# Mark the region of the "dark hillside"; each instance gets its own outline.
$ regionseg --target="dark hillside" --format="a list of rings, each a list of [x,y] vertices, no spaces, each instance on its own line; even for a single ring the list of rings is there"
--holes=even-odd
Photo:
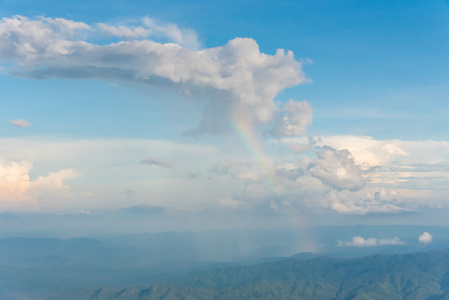
[[[221,268],[202,271],[190,276],[174,281],[170,284],[162,285],[155,285],[146,289],[129,288],[121,290],[99,289],[93,290],[87,293],[76,295],[72,294],[58,295],[59,299],[149,299],[308,299],[449,299],[449,254],[445,252],[436,251],[431,252],[395,255],[378,255],[352,259],[320,258],[305,260],[294,258],[286,259],[281,261],[244,267]]]

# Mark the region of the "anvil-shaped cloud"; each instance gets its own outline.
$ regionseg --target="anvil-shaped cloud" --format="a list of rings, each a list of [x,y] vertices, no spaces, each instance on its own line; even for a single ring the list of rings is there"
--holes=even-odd
[[[303,72],[301,63],[294,59],[293,52],[278,49],[275,55],[268,55],[260,52],[258,44],[251,38],[235,38],[223,46],[199,50],[194,50],[183,45],[197,45],[196,38],[192,31],[180,29],[173,24],[166,24],[147,18],[142,19],[142,27],[112,26],[105,24],[90,25],[61,18],[41,18],[31,19],[20,15],[9,18],[2,18],[0,25],[0,61],[13,65],[6,70],[12,75],[33,78],[88,78],[110,80],[134,81],[152,85],[163,85],[169,87],[186,96],[205,101],[205,106],[200,124],[186,133],[195,136],[205,133],[214,134],[224,134],[231,131],[236,120],[243,119],[248,126],[261,125],[274,126],[269,132],[275,136],[295,136],[305,134],[305,129],[312,121],[310,105],[305,102],[296,103],[292,101],[283,107],[279,107],[274,101],[277,94],[284,89],[307,81]],[[163,44],[145,38],[150,35],[162,37],[172,42]],[[90,42],[93,38],[106,40],[109,44]],[[111,36],[124,39],[110,42]]]

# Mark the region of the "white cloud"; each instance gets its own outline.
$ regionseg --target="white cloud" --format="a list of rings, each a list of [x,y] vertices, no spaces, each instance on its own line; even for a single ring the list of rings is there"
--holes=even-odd
[[[330,210],[347,215],[388,214],[415,211],[424,205],[435,208],[447,205],[447,189],[433,189],[434,180],[421,181],[414,177],[416,184],[399,187],[406,179],[384,168],[368,173],[353,161],[347,152],[330,149],[327,154],[316,159],[306,158],[300,159],[292,153],[284,157],[283,153],[267,156],[263,167],[246,154],[226,150],[222,151],[215,147],[196,144],[139,139],[54,140],[56,139],[32,138],[0,138],[0,151],[4,160],[3,167],[7,167],[10,162],[16,162],[23,170],[18,173],[29,181],[39,181],[40,191],[33,194],[30,184],[25,185],[25,192],[17,193],[15,198],[23,202],[45,198],[50,189],[45,190],[45,186],[52,186],[55,193],[64,193],[58,200],[59,210],[69,206],[72,211],[83,209],[97,210],[103,207],[123,207],[124,198],[151,205],[178,207],[193,210],[216,208],[218,203],[215,199],[222,199],[229,194],[244,207],[268,208],[272,201],[280,212],[287,211],[294,207],[302,207],[313,212],[325,213]],[[344,177],[338,178],[336,170],[342,166],[351,174],[362,177],[365,184],[361,189],[348,189],[357,185],[347,183]],[[408,178],[421,174],[440,172],[449,178],[443,164],[419,165],[427,172],[411,172]],[[165,169],[139,165],[143,158],[148,158],[149,153],[158,160],[149,163],[169,163],[177,168]],[[50,174],[55,171],[74,168],[83,176],[70,181],[65,173]],[[192,181],[185,171],[190,169],[201,175]],[[324,174],[309,172],[313,165],[319,165]],[[122,192],[126,190],[136,191],[133,197],[124,197]],[[440,160],[447,154],[442,151],[435,159]],[[44,207],[54,207],[56,200],[51,203],[47,202]],[[49,177],[53,180],[38,180],[38,176]],[[95,201],[88,197],[86,193],[94,194]],[[15,184],[19,190],[21,181],[17,179]],[[415,152],[409,151],[410,155],[405,157],[414,156]],[[340,189],[330,187],[338,185]],[[71,190],[63,187],[69,185]],[[0,209],[6,209],[3,204]],[[441,147],[438,143],[432,144]]]
[[[30,187],[30,182],[29,173],[32,168],[30,163],[24,162],[20,162],[10,161],[12,162],[0,164],[0,197],[1,201],[18,201],[25,200],[29,197],[26,194]]]
[[[428,232],[424,232],[419,238],[418,240],[420,243],[427,244],[432,242],[432,240],[433,236],[429,233]]]
[[[340,241],[338,242],[338,246],[342,246],[361,247],[384,246],[387,245],[403,245],[404,243],[397,237],[395,237],[391,239],[382,238],[382,239],[373,238],[369,238],[365,239],[363,237],[359,236],[355,236],[349,241],[344,242]]]
[[[102,23],[98,23],[97,26],[100,31],[107,34],[121,38],[126,38],[135,39],[147,37],[149,36],[151,31],[148,29],[144,28],[140,26],[136,27],[120,26],[113,26]]]
[[[313,138],[282,138],[288,149],[298,150],[299,154],[309,150],[331,147],[341,154],[348,150],[355,167],[348,163],[349,168],[341,171],[342,175],[349,170],[356,180],[354,182],[361,189],[342,189],[344,185],[339,184],[339,175],[332,175],[339,166],[337,163],[326,172],[320,169],[320,173],[309,174],[312,176],[317,174],[324,184],[335,189],[314,200],[317,205],[347,214],[394,213],[409,211],[415,211],[424,205],[433,208],[444,206],[447,199],[447,182],[449,182],[449,142],[426,140],[417,141],[393,140],[376,140],[371,137],[363,136],[320,136]],[[308,157],[303,159],[306,166],[314,162]],[[333,165],[328,163],[322,163],[323,166]],[[327,159],[334,162],[336,159]],[[303,164],[302,168],[307,171]]]
[[[76,172],[72,169],[63,169],[57,172],[51,172],[46,176],[40,176],[35,180],[31,181],[31,189],[36,190],[40,193],[45,192],[51,191],[56,189],[59,190],[68,190],[69,188],[68,186],[64,185],[64,181],[68,179],[74,178],[78,176]]]
[[[364,188],[358,191],[340,190],[342,191],[332,190],[327,192],[318,199],[320,200],[315,203],[324,208],[330,209],[343,214],[354,214],[361,215],[385,213],[393,214],[413,211],[414,204],[404,200],[398,190],[393,189],[379,188],[375,186],[365,186]]]
[[[355,236],[357,237],[353,237],[351,241],[348,241],[344,243],[339,243],[339,245],[350,246],[361,247],[365,247],[376,246],[377,244],[377,242],[375,238],[371,238],[365,239],[359,236]]]
[[[45,60],[50,59],[56,55],[61,55],[70,54],[70,48],[85,45],[85,43],[74,41],[69,41],[74,37],[76,32],[83,30],[87,30],[91,27],[84,23],[60,18],[38,18],[33,20],[20,16],[16,16],[9,18],[3,17],[0,23],[0,60],[9,61],[15,63],[26,64],[38,60]]]
[[[27,210],[30,202],[34,202],[34,208],[49,211],[75,211],[84,209],[94,211],[124,207],[124,202],[130,202],[194,210],[216,207],[215,200],[238,188],[238,181],[230,176],[216,180],[199,177],[195,180],[186,177],[186,170],[192,165],[197,172],[206,173],[212,165],[221,159],[226,159],[226,155],[221,155],[215,147],[188,143],[176,143],[164,141],[140,139],[115,139],[65,140],[31,137],[29,138],[0,138],[0,151],[5,162],[2,166],[7,167],[10,162],[17,162],[23,170],[19,172],[18,167],[13,167],[19,175],[13,182],[17,190],[24,183],[23,192],[11,193],[6,202],[0,203],[0,211],[4,211],[15,205],[17,209]],[[141,160],[149,153],[175,166],[169,170],[162,167],[141,165]],[[76,166],[74,174],[79,176],[68,181],[66,170]],[[131,197],[126,197],[122,192],[128,190],[136,191]],[[14,190],[1,187],[0,193]],[[13,199],[19,199],[21,204],[13,205]],[[95,197],[86,197],[86,193],[93,195]],[[36,181],[35,185],[28,183]],[[52,191],[49,186],[55,187]],[[21,176],[27,180],[22,180]]]
[[[303,153],[312,150],[316,145],[319,140],[319,137],[315,137],[309,136],[308,138],[304,137],[298,138],[294,138],[284,139],[284,142],[288,144],[288,149],[289,149],[295,153]]]
[[[22,119],[18,119],[16,120],[10,120],[9,122],[16,127],[22,128],[25,127],[29,127],[31,124],[31,122],[26,121]]]
[[[44,176],[38,176],[36,179],[32,180],[29,175],[32,169],[32,164],[24,161],[20,162],[12,161],[0,163],[0,205],[3,209],[8,208],[13,209],[17,207],[23,207],[23,205],[36,204],[38,198],[44,194],[60,194],[67,191],[69,187],[63,183],[65,180],[77,177],[76,172],[72,169],[63,169],[56,172],[51,172]]]
[[[321,206],[326,207],[343,214],[354,214],[363,215],[377,213],[397,213],[407,211],[409,210],[401,205],[396,199],[382,199],[371,196],[372,191],[367,192],[362,196],[363,190],[357,193],[346,191],[332,191],[328,192],[322,201],[319,202]],[[375,194],[380,192],[374,192]]]
[[[177,24],[173,23],[167,23],[153,18],[145,17],[142,22],[149,28],[151,35],[167,37],[168,38],[175,43],[179,45],[193,49],[199,49],[199,44],[198,37],[195,31],[191,30],[192,29],[179,28]]]
[[[310,150],[311,146],[315,146],[322,147],[327,146],[339,150],[348,150],[355,163],[364,167],[365,168],[372,166],[384,165],[394,160],[401,159],[410,155],[408,148],[413,149],[413,147],[406,147],[409,141],[395,140],[377,140],[367,136],[339,135],[332,136],[322,136],[310,137],[308,140],[304,138],[287,138],[283,139],[284,143],[288,144],[290,148],[294,151],[298,148],[300,153],[303,150]],[[425,143],[425,141],[417,142],[418,144]]]
[[[80,40],[80,31],[93,34],[96,30],[84,23],[69,20],[45,18],[31,19],[19,16],[3,18],[0,24],[0,60],[14,65],[7,70],[10,74],[34,78],[90,78],[110,80],[137,81],[149,84],[166,85],[188,97],[203,99],[206,103],[199,126],[189,131],[189,135],[197,135],[205,133],[220,134],[233,130],[232,120],[243,120],[247,126],[268,125],[274,121],[281,110],[274,102],[274,97],[285,88],[306,82],[300,61],[295,60],[293,53],[278,49],[275,55],[268,55],[260,52],[258,44],[251,38],[235,38],[223,46],[198,51],[180,46],[188,40],[193,40],[194,34],[182,30],[173,24],[162,24],[146,17],[143,21],[153,33],[160,33],[171,37],[177,44],[163,44],[148,40],[128,40],[102,45]],[[306,126],[311,123],[311,107],[305,102],[290,102],[284,108],[286,120],[282,119],[281,124],[275,126],[278,135],[294,135],[303,134]],[[138,35],[143,32],[134,27],[111,27],[100,25],[109,32],[114,32],[118,35]]]
[[[275,122],[275,126],[270,130],[265,133],[278,138],[283,137],[290,137],[303,136],[306,134],[306,130],[312,123],[312,115],[313,111],[309,103],[305,101],[301,102],[295,102],[290,99],[288,103],[284,105]]]
[[[119,38],[130,39],[141,39],[150,37],[162,39],[184,47],[196,50],[200,48],[200,42],[198,41],[198,37],[195,31],[187,28],[180,28],[176,23],[164,22],[153,18],[145,17],[139,21],[141,21],[139,26],[119,25],[116,26],[98,22],[92,30],[96,30],[100,33]]]
[[[351,153],[347,150],[338,150],[328,147],[323,147],[321,150],[317,151],[318,159],[310,162],[307,168],[311,175],[319,179],[328,186],[337,190],[345,190],[356,191],[361,189],[365,184],[360,166],[356,165],[351,157]]]
[[[150,159],[142,160],[141,163],[142,164],[154,165],[167,168],[172,168],[173,166],[173,164],[169,161],[162,160],[157,158],[148,158]]]
[[[447,158],[449,154],[449,141],[421,140],[401,140],[397,139],[377,140],[367,136],[337,135],[335,136],[320,136],[316,138],[317,141],[316,146],[329,146],[335,149],[340,150],[346,149],[351,152],[353,158],[355,163],[363,166],[396,166],[401,167],[412,166],[411,170],[419,170],[421,163],[421,167],[434,165],[439,166],[449,162]],[[304,140],[298,139],[286,139],[286,143],[290,145],[299,144],[304,144]]]
[[[322,146],[326,145],[338,150],[346,149],[351,153],[354,160],[357,164],[373,166],[382,165],[392,160],[409,155],[409,153],[404,149],[403,145],[404,141],[398,140],[376,140],[368,136],[355,136],[347,135],[345,136],[339,135],[337,136],[320,136],[317,143],[318,146]]]

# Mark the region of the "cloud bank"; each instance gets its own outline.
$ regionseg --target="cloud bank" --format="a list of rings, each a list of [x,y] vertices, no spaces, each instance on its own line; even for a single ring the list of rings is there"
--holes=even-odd
[[[359,236],[355,236],[349,241],[344,242],[340,241],[338,242],[338,246],[363,247],[381,246],[392,245],[403,245],[404,243],[397,237],[395,237],[391,239],[386,239],[384,238],[380,239],[374,238],[370,238],[364,239],[363,237]]]

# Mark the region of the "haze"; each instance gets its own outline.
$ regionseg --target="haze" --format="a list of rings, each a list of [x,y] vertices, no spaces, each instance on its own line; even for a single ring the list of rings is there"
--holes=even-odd
[[[411,224],[447,226],[449,164],[448,119],[448,54],[449,7],[446,1],[399,1],[391,2],[351,1],[342,3],[282,1],[265,3],[217,1],[206,5],[200,1],[180,2],[138,1],[131,4],[123,1],[69,2],[57,6],[51,1],[2,1],[0,29],[0,95],[2,103],[0,129],[0,230],[2,236],[38,236],[63,237],[126,233],[224,229],[298,229],[306,232],[312,226],[364,224],[378,225]]]

